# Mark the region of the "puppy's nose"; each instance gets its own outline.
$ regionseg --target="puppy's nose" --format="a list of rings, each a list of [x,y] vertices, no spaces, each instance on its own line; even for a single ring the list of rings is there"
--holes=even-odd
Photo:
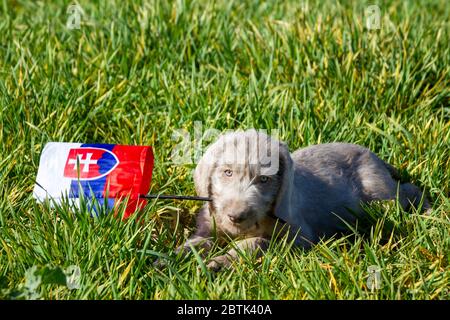
[[[245,219],[244,215],[228,215],[229,219],[234,223],[240,223],[245,220]]]

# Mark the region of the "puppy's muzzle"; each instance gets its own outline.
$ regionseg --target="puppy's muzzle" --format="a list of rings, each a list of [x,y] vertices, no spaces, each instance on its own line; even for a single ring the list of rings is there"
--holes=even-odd
[[[232,223],[237,224],[244,222],[248,217],[249,217],[250,213],[249,211],[245,211],[235,214],[236,213],[231,214],[228,214],[228,217]]]

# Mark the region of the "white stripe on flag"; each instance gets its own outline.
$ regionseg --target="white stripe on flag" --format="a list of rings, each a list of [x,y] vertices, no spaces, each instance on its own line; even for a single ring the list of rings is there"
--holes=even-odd
[[[35,185],[33,195],[38,201],[43,201],[47,198],[56,200],[58,202],[63,195],[67,195],[69,194],[72,178],[64,178],[64,169],[70,149],[74,148],[78,148],[83,144],[79,143],[66,143],[50,142],[45,145],[40,158],[39,167],[36,180],[38,184]]]

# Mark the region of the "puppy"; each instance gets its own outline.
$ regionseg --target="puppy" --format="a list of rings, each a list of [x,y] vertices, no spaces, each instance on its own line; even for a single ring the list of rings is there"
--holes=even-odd
[[[195,169],[194,180],[197,194],[212,199],[201,208],[197,218],[197,231],[179,250],[190,250],[191,246],[207,250],[211,249],[213,232],[219,240],[236,240],[234,249],[210,261],[207,267],[214,270],[229,266],[233,260],[237,258],[239,249],[260,254],[267,248],[272,235],[283,235],[287,231],[297,245],[307,248],[319,241],[344,232],[348,229],[347,223],[353,224],[358,218],[364,216],[363,205],[375,200],[393,200],[397,198],[404,209],[408,209],[411,204],[417,208],[422,200],[422,209],[430,209],[429,203],[417,186],[407,183],[400,183],[397,171],[366,148],[354,144],[340,143],[320,144],[301,149],[290,155],[286,145],[256,130],[224,134],[208,148]]]

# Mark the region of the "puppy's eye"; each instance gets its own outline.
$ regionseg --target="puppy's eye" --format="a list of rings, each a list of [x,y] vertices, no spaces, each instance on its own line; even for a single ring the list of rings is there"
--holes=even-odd
[[[233,173],[232,170],[228,169],[224,171],[224,173],[227,177],[231,177]]]
[[[259,181],[262,183],[264,183],[268,182],[270,178],[267,176],[265,176],[263,175],[259,177]]]

